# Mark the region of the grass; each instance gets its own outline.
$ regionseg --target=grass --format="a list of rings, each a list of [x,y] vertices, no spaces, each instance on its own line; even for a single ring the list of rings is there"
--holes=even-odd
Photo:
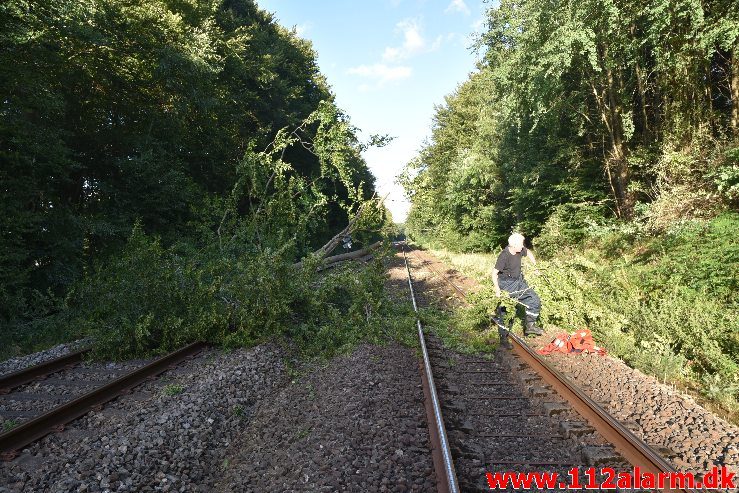
[[[466,308],[464,307],[451,310],[444,310],[437,308],[424,308],[421,312],[421,320],[424,328],[432,332],[441,339],[446,347],[457,352],[467,354],[488,354],[494,352],[498,345],[498,337],[497,330],[490,327],[489,316],[486,309],[481,310],[479,305],[475,305]]]
[[[162,391],[164,395],[169,396],[175,396],[180,394],[184,391],[184,387],[182,385],[174,384],[169,384],[164,386]]]
[[[316,392],[315,388],[312,383],[311,384],[310,382],[306,384],[305,388],[308,394],[307,396],[310,401],[315,400],[316,396]]]
[[[13,419],[9,419],[3,422],[3,432],[7,432],[11,430],[17,426],[18,424],[17,420]]]
[[[452,265],[458,270],[465,275],[481,282],[490,279],[490,274],[498,255],[482,253],[455,253],[445,250],[441,250],[431,249],[430,252],[439,259]]]
[[[309,436],[312,431],[312,427],[304,427],[306,428],[302,428],[296,432],[295,437],[297,440],[301,440]]]

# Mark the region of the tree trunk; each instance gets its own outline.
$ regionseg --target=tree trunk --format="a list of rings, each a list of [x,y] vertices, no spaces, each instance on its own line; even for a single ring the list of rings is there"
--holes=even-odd
[[[313,253],[312,255],[323,259],[335,249],[342,241],[345,236],[350,235],[354,232],[357,226],[357,223],[367,205],[374,202],[374,195],[373,198],[368,201],[363,202],[358,209],[353,218],[351,218],[347,226],[335,235],[324,245]],[[301,267],[303,263],[302,260],[293,264],[294,267]],[[387,196],[386,194],[378,203],[378,207],[382,205]]]
[[[327,269],[345,261],[360,259],[370,254],[382,245],[382,241],[378,241],[373,244],[363,249],[352,252],[346,253],[324,258],[323,263],[318,269],[320,271]]]
[[[641,108],[641,115],[643,124],[642,135],[642,142],[646,144],[651,143],[651,134],[647,109],[648,104],[647,99],[646,92],[642,70],[638,62],[637,61],[635,68],[637,83],[637,87],[639,95],[639,101]]]
[[[605,173],[614,198],[617,217],[622,217],[620,194],[612,170],[613,158],[612,160],[613,150],[618,148],[614,146],[615,138],[610,106],[606,101],[605,90],[599,91],[592,81],[591,86],[596,102],[601,119],[608,133],[609,139],[611,143],[611,156],[606,155],[606,149],[605,136],[603,136],[603,142],[601,147],[603,151],[603,164]]]
[[[642,55],[644,50],[641,49],[637,51],[637,56],[635,60],[635,71],[641,116],[643,128],[642,129],[642,141],[645,145],[651,142],[651,133],[647,109],[648,105],[648,100],[645,81],[644,73],[639,60]],[[636,27],[633,23],[630,29],[631,35],[634,40],[638,39],[636,31]]]
[[[621,119],[622,112],[618,98],[615,76],[609,67],[606,71],[608,102],[608,116],[610,120],[611,153],[610,160],[614,169],[613,178],[615,179],[613,184],[616,192],[617,209],[620,217],[624,219],[631,219],[633,211],[633,200],[628,189],[630,174],[627,159],[627,149],[624,140],[623,126]]]
[[[731,116],[731,128],[735,135],[739,135],[739,43],[736,43],[731,54],[731,99],[732,103]]]
[[[705,77],[704,75],[705,83],[705,95],[707,99],[709,114],[709,120],[713,128],[715,122],[714,121],[713,87],[712,66],[712,62],[710,59],[705,65]]]

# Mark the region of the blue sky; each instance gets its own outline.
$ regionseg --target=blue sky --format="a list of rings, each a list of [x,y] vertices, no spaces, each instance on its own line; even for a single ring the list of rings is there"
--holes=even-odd
[[[400,187],[395,184],[395,178],[430,135],[434,106],[444,102],[444,96],[452,92],[475,69],[476,55],[470,51],[472,34],[481,29],[485,8],[491,5],[480,0],[313,0],[257,0],[260,7],[274,14],[277,21],[287,28],[295,28],[301,37],[311,40],[318,55],[319,66],[332,88],[338,104],[351,118],[353,124],[361,129],[363,140],[374,134],[389,134],[396,139],[385,148],[368,150],[364,156],[376,178],[380,194],[390,194],[386,203],[397,222],[404,222],[408,206]]]

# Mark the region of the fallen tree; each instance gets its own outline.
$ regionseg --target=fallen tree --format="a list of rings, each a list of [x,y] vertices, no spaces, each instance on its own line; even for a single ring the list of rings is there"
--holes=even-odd
[[[332,267],[340,262],[359,259],[368,255],[382,245],[382,241],[378,241],[368,246],[359,250],[324,258],[322,264],[318,269],[320,271]]]
[[[308,258],[314,258],[323,259],[323,265],[361,257],[380,246],[381,242],[379,241],[362,250],[341,254],[331,257],[326,258],[346,237],[350,236],[360,229],[361,224],[374,212],[367,206],[371,206],[378,211],[382,209],[385,197],[378,201],[375,197],[362,203],[354,215],[345,228],[332,237],[328,242],[308,256]],[[306,259],[304,259],[293,264],[294,267],[298,268],[302,267]],[[365,254],[357,254],[366,250]]]

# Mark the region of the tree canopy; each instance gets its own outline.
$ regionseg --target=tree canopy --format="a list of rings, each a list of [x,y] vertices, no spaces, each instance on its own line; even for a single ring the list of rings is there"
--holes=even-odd
[[[488,10],[486,28],[476,43],[485,55],[476,72],[437,108],[431,140],[407,167],[402,180],[413,205],[406,226],[410,236],[431,238],[457,250],[494,249],[514,228],[535,237],[554,212],[568,208],[597,218],[613,217],[625,220],[645,218],[657,226],[672,219],[692,216],[726,206],[735,207],[739,196],[739,162],[737,158],[739,127],[739,6],[732,1],[655,0],[646,2],[517,0],[504,0]]]

